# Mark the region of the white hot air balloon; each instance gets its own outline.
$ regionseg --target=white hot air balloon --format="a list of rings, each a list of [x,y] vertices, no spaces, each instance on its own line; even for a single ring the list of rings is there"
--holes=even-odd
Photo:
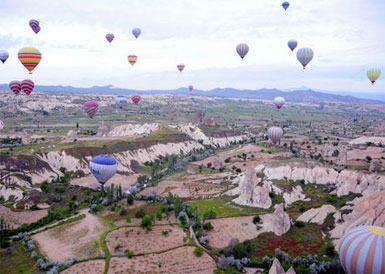
[[[274,103],[276,107],[278,110],[282,108],[285,103],[285,101],[284,97],[279,96],[274,98]]]
[[[90,171],[102,186],[110,179],[116,174],[117,168],[117,163],[115,159],[109,156],[105,155],[99,155],[97,156],[92,158],[89,165]]]
[[[283,129],[279,127],[272,127],[268,129],[268,135],[270,142],[274,145],[278,143],[283,135]]]

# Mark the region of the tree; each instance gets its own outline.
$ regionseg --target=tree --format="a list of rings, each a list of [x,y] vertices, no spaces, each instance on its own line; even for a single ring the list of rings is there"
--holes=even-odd
[[[194,250],[194,255],[197,257],[201,257],[203,254],[203,249],[200,247],[196,247]]]
[[[141,226],[142,228],[146,228],[147,230],[151,230],[152,224],[153,226],[153,221],[151,217],[152,216],[146,215],[142,218],[141,222]]]

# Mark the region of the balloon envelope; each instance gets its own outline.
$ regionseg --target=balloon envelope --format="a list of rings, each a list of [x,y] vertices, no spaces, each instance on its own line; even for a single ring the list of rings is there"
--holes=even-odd
[[[379,69],[371,69],[367,71],[367,76],[373,85],[375,83],[377,79],[381,76],[381,70]]]
[[[36,34],[40,31],[40,28],[39,21],[38,21],[34,19],[33,19],[29,21],[29,25]]]
[[[282,3],[282,6],[286,11],[287,9],[290,5],[290,3],[286,1]]]
[[[32,80],[26,79],[21,82],[21,88],[26,95],[29,96],[32,92],[34,88],[34,82]]]
[[[297,46],[298,44],[296,40],[289,40],[288,43],[288,47],[292,50],[290,51],[294,51],[294,50]]]
[[[116,174],[117,168],[117,163],[115,159],[109,156],[105,155],[99,155],[97,156],[92,158],[90,162],[89,167],[91,172],[98,181],[99,183],[103,185],[104,184],[111,178]]]
[[[28,71],[32,74],[32,72],[38,64],[39,64],[42,57],[42,56],[39,50],[35,48],[31,47],[26,47],[21,49],[20,49],[18,53],[18,57],[20,61]]]
[[[249,48],[247,44],[242,43],[240,44],[236,47],[236,50],[239,56],[243,59],[247,54],[249,50]]]
[[[302,48],[298,50],[296,55],[298,60],[302,65],[305,70],[306,67],[313,58],[314,57],[314,53],[312,49],[308,48]]]
[[[189,85],[188,89],[189,87],[189,91],[193,91],[194,89],[193,85]]]
[[[141,32],[141,29],[139,28],[134,28],[132,31],[132,32],[136,39],[140,36]]]
[[[127,104],[128,101],[127,100],[126,96],[123,96],[120,95],[116,96],[116,103],[118,104],[119,108],[123,108],[124,105]]]
[[[131,98],[132,102],[136,105],[138,105],[141,99],[142,98],[138,95],[133,95]]]
[[[285,100],[284,97],[279,96],[274,98],[274,103],[277,109],[281,109],[284,104],[285,104]]]
[[[181,72],[184,70],[185,66],[184,64],[178,64],[177,67],[177,69]]]
[[[370,274],[385,273],[385,228],[376,226],[360,226],[349,230],[343,235],[339,242],[339,255],[342,266],[347,274],[360,273]]]
[[[84,103],[84,109],[85,111],[91,119],[94,117],[98,110],[99,106],[99,104],[95,101],[88,101]]]
[[[110,44],[114,39],[114,35],[112,33],[108,33],[107,35],[106,33],[106,39]]]
[[[9,57],[9,53],[7,51],[3,50],[1,50],[0,53],[0,61],[1,59],[2,63],[6,63],[5,62],[8,58]]]
[[[11,91],[15,94],[15,96],[19,95],[20,92],[22,88],[21,86],[21,82],[19,81],[12,81],[9,83],[9,87]]]
[[[272,127],[268,129],[268,136],[272,144],[274,145],[278,143],[283,135],[283,131],[282,128],[278,127]]]
[[[128,60],[132,67],[133,65],[134,67],[134,63],[135,64],[137,60],[137,56],[135,55],[129,55],[128,58]]]

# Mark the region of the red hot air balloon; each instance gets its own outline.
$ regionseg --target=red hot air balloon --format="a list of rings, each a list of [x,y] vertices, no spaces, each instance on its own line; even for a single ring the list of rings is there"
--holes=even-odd
[[[99,105],[96,101],[88,101],[84,103],[84,109],[85,111],[91,119],[95,116],[96,112],[98,111]]]
[[[18,96],[22,88],[21,87],[21,82],[19,81],[12,81],[9,83],[9,87],[11,91],[16,95],[14,96]]]
[[[178,64],[177,67],[177,69],[181,72],[184,70],[185,66],[184,64]]]
[[[21,82],[21,88],[26,95],[29,96],[32,92],[34,88],[34,82],[32,80],[26,79]]]
[[[114,39],[114,35],[112,33],[108,33],[107,35],[106,33],[106,39],[110,44]]]
[[[136,105],[138,105],[141,99],[142,98],[138,95],[133,95],[131,98],[132,102]]]
[[[193,85],[189,85],[188,89],[189,87],[189,91],[191,91],[191,93],[194,89]]]

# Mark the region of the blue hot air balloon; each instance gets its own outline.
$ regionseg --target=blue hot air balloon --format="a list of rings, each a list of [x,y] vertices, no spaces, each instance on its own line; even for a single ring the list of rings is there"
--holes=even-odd
[[[89,165],[90,171],[102,186],[102,189],[104,184],[116,174],[117,168],[117,161],[113,158],[109,156],[105,155],[99,155],[97,156],[92,158]]]
[[[296,40],[289,40],[288,43],[288,47],[292,50],[290,51],[294,51],[294,50],[297,46],[298,44]]]
[[[124,105],[128,103],[127,97],[125,96],[119,95],[117,96],[116,97],[116,102],[120,109],[122,109]]]
[[[282,3],[282,6],[286,11],[290,5],[290,3],[286,1]]]

